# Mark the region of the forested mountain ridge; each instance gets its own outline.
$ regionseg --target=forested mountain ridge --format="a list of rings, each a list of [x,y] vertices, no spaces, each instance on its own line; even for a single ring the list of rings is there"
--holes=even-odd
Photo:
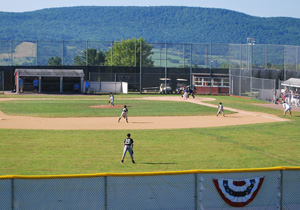
[[[77,41],[81,40],[90,41],[112,41],[137,37],[144,37],[148,42],[157,43],[165,42],[174,43],[245,43],[248,37],[252,37],[256,39],[256,43],[261,44],[275,44],[300,45],[300,19],[283,17],[264,18],[252,16],[230,10],[209,8],[165,6],[151,7],[111,7],[83,6],[81,7],[71,7],[46,9],[29,12],[18,13],[0,12],[0,40],[18,40],[23,41],[46,40],[68,40]]]

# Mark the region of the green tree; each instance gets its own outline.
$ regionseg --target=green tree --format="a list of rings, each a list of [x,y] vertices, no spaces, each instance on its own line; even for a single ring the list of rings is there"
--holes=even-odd
[[[152,50],[153,46],[148,43],[146,43],[146,40],[142,38],[137,39],[134,37],[131,39],[126,40],[122,39],[121,42],[114,42],[113,46],[112,47],[112,54],[111,51],[107,51],[106,55],[105,64],[105,65],[120,66],[140,66],[140,55],[141,43],[142,45],[142,66],[149,67],[155,66],[154,65],[154,61],[152,61],[151,55],[153,54]]]
[[[62,59],[60,57],[56,56],[57,57],[52,57],[47,61],[49,66],[61,66],[62,64]]]
[[[90,66],[94,66],[103,65],[105,61],[105,53],[99,50],[98,52],[96,49],[91,48],[86,51],[83,51],[80,57],[79,55],[78,55],[74,57],[74,65],[83,66],[87,65]]]

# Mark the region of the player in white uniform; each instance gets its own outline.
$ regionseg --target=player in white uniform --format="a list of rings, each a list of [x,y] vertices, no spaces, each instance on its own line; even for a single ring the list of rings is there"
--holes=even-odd
[[[222,102],[220,102],[218,108],[217,117],[220,113],[221,111],[223,115],[224,118],[225,116],[225,115],[223,107]]]
[[[126,118],[126,122],[128,123],[128,119],[127,116],[128,110],[126,105],[124,105],[124,108],[122,110],[121,116],[120,116],[118,121],[119,123],[122,117]]]
[[[188,92],[186,87],[184,87],[183,92],[184,92],[182,97],[183,97],[184,100],[187,100],[188,96]]]
[[[124,160],[127,150],[129,151],[132,161],[133,164],[135,164],[135,162],[133,158],[133,139],[130,138],[130,133],[128,133],[127,136],[128,137],[124,140],[123,147],[124,148],[121,162],[123,165],[124,161]]]
[[[287,111],[289,111],[291,117],[292,115],[291,109],[292,107],[284,101],[283,103],[283,107],[285,108],[283,116],[285,116]]]
[[[110,97],[109,101],[110,99],[110,103],[113,107],[114,105],[114,96],[111,92],[110,95]]]

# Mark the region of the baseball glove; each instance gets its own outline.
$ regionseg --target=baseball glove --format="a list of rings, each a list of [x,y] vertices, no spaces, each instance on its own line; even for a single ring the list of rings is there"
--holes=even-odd
[[[133,149],[132,151],[132,155],[134,153]]]
[[[110,103],[110,100],[108,100],[108,103]]]

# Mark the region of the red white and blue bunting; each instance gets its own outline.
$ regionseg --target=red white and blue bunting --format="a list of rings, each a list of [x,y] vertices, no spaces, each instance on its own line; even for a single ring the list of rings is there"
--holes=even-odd
[[[242,180],[224,179],[213,179],[213,181],[218,192],[225,202],[231,206],[236,207],[243,207],[253,201],[257,194],[264,180],[264,177],[260,177],[258,178],[251,178]]]

